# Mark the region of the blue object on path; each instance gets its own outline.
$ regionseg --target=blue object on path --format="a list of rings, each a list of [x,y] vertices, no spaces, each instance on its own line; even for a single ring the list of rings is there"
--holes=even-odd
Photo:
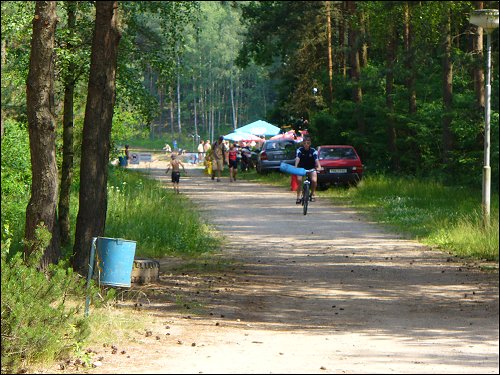
[[[287,163],[283,163],[283,161],[280,165],[280,171],[286,173],[301,176],[305,176],[306,174],[306,169],[302,168],[298,168],[291,165]]]

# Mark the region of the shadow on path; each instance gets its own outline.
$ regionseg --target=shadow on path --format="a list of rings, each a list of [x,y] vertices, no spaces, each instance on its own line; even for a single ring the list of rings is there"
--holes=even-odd
[[[436,362],[453,364],[468,361],[487,367],[498,367],[498,272],[487,273],[440,252],[386,231],[376,224],[369,222],[349,207],[338,207],[321,198],[312,204],[307,216],[302,215],[300,207],[295,205],[294,193],[283,189],[242,181],[231,183],[226,177],[219,183],[211,180],[199,169],[190,167],[188,177],[181,177],[181,191],[197,204],[205,217],[227,236],[227,243],[221,255],[210,260],[206,259],[183,265],[169,258],[161,260],[162,278],[154,287],[157,292],[148,308],[159,313],[176,307],[166,303],[174,295],[182,296],[186,313],[192,319],[202,320],[208,317],[223,317],[228,323],[236,321],[271,330],[313,334],[350,333],[369,335],[373,340],[396,336],[402,345],[436,344]],[[169,184],[163,169],[148,168],[145,172]],[[217,260],[228,263],[224,266],[212,267]],[[468,349],[481,344],[481,353]]]

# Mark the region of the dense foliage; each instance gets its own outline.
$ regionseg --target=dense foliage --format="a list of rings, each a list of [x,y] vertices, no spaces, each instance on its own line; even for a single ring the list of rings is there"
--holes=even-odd
[[[361,154],[372,188],[356,190],[361,201],[365,193],[402,225],[420,216],[423,203],[412,193],[423,188],[415,180],[429,181],[428,187],[439,185],[437,196],[444,190],[443,200],[460,200],[464,196],[450,194],[442,184],[471,188],[479,198],[484,152],[484,114],[477,85],[477,74],[484,76],[484,54],[481,47],[471,48],[477,32],[467,20],[475,5],[498,9],[498,1],[396,2],[253,1],[247,2],[140,1],[119,3],[122,36],[118,52],[117,97],[113,120],[111,158],[116,157],[120,147],[134,138],[147,138],[158,145],[177,139],[180,149],[195,148],[200,137],[208,140],[254,120],[265,119],[281,127],[298,126],[300,117],[308,118],[315,144],[352,143]],[[41,272],[34,267],[37,257],[23,260],[20,254],[32,172],[27,122],[26,91],[34,2],[1,2],[2,52],[1,79],[2,123],[2,213],[2,372],[16,368],[24,362],[56,356],[85,337],[86,329],[75,310],[68,310],[65,298],[83,284],[63,263]],[[111,168],[108,189],[109,202],[106,235],[140,240],[142,255],[157,257],[167,253],[198,254],[216,247],[219,240],[185,202],[154,184],[144,183],[137,176]],[[71,234],[74,228],[78,205],[79,167],[95,11],[93,2],[57,2],[59,22],[56,29],[54,99],[57,130],[56,154],[59,171],[62,163],[64,93],[69,84],[74,86],[72,129],[74,179],[71,183]],[[478,200],[464,199],[463,205],[471,214],[444,220],[435,209],[437,233],[424,232],[415,234],[434,237],[433,243],[458,249],[464,243],[479,249],[498,247],[498,231],[484,234],[477,224]],[[492,35],[491,159],[494,202],[498,202],[499,130],[498,29]],[[401,177],[405,184],[392,184],[401,191],[390,193],[387,182],[374,177],[383,174]],[[48,241],[47,233],[39,229],[40,249]],[[498,259],[498,252],[489,251],[487,259]],[[71,26],[68,15],[75,10],[75,24]],[[457,241],[458,233],[466,233],[470,238]],[[152,220],[161,211],[162,220]],[[380,220],[391,221],[381,212]]]
[[[474,29],[467,20],[474,7],[473,2],[331,2],[332,50],[332,98],[329,97],[329,84],[326,24],[326,2],[267,1],[246,3],[242,5],[244,23],[247,28],[245,42],[239,51],[238,62],[243,67],[251,61],[270,67],[271,74],[278,76],[281,84],[278,88],[279,103],[270,114],[271,121],[283,126],[302,116],[310,119],[310,130],[317,143],[328,144],[350,143],[354,145],[361,154],[368,172],[388,172],[408,176],[427,176],[442,180],[449,184],[465,184],[478,187],[482,184],[484,110],[478,105],[474,85],[473,68],[486,65],[481,55],[470,47]],[[491,157],[493,190],[498,191],[499,136],[498,129],[498,44],[493,41],[493,61],[491,133]],[[451,48],[452,84],[452,107],[447,109],[443,94],[445,87],[444,76],[445,26],[449,19],[451,26]],[[450,157],[445,159],[445,121],[451,117]],[[354,49],[359,50],[360,70],[359,77],[353,75],[353,63],[348,56]],[[410,110],[408,103],[412,92],[416,99],[416,110]],[[404,34],[407,26],[410,31],[411,45],[407,48]],[[362,34],[354,47],[349,39],[351,35]],[[498,8],[498,2],[484,2],[484,8]],[[355,89],[362,95],[357,100],[353,97]],[[498,30],[493,33],[492,40],[498,40]],[[392,51],[389,42],[392,37],[394,42]],[[316,95],[312,92],[313,87],[319,88]],[[354,4],[355,12],[346,3]],[[395,140],[390,143],[391,131]],[[388,79],[392,84],[389,92]]]
[[[9,258],[8,254],[10,238],[2,238],[1,269],[1,345],[2,373],[15,373],[26,366],[46,360],[51,360],[67,353],[78,343],[86,338],[89,333],[88,323],[80,313],[84,299],[84,279],[78,275],[62,261],[57,265],[50,266],[46,273],[40,272],[37,268],[45,246],[50,240],[50,233],[42,227],[37,230],[36,250],[28,259],[24,259],[20,252]],[[73,297],[79,297],[79,303],[74,304]]]
[[[30,159],[28,134],[26,125],[14,121],[9,119],[5,123],[5,133],[2,138],[1,151],[2,164],[1,165],[1,183],[2,205],[1,215],[2,229],[2,249],[7,238],[13,238],[16,240],[12,244],[13,250],[17,251],[21,249],[21,245],[19,241],[23,236],[26,206],[29,200],[29,194],[31,186],[31,164]]]

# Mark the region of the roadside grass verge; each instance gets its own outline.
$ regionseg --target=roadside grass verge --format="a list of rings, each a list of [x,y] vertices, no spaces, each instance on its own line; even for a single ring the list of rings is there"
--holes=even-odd
[[[411,178],[401,178],[377,175],[364,177],[361,183],[355,188],[331,187],[325,191],[319,191],[317,195],[331,200],[333,204],[348,204],[360,209],[372,219],[389,227],[410,238],[460,257],[491,261],[499,261],[499,235],[498,192],[491,195],[491,223],[486,229],[483,225],[481,206],[481,192],[463,187],[449,187],[433,181]],[[238,174],[243,178],[251,181],[267,183],[290,189],[290,176],[279,173],[271,173],[267,175],[259,175],[254,171]]]
[[[106,228],[106,236],[127,239],[137,241],[136,255],[157,258],[167,255],[188,256],[196,256],[216,249],[222,244],[222,239],[210,225],[204,222],[196,206],[183,195],[176,194],[158,181],[146,178],[136,171],[115,168],[108,181],[108,206]]]

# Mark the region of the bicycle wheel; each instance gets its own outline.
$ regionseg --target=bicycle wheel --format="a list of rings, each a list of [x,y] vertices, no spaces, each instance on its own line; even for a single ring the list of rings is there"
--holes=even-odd
[[[309,184],[304,184],[303,189],[303,214],[306,215],[307,213],[309,198]]]

